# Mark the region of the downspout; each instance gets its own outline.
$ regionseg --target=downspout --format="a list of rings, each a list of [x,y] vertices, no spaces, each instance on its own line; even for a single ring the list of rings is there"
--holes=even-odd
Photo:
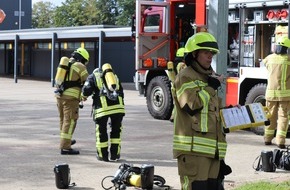
[[[51,52],[51,84],[53,88],[54,86],[54,82],[55,84],[54,78],[55,74],[54,70],[55,71],[54,67],[55,51],[55,47],[57,36],[56,32],[55,34],[54,32],[52,35],[52,40],[51,45],[52,43]]]
[[[103,60],[102,54],[103,44],[103,40],[105,36],[105,33],[102,31],[100,31],[99,38],[99,58],[98,63],[99,61],[98,66],[98,68],[101,68]]]
[[[15,83],[19,82],[17,80],[17,74],[18,70],[17,67],[18,57],[18,53],[19,47],[18,49],[19,41],[19,35],[17,35],[15,36],[14,47],[14,81]]]

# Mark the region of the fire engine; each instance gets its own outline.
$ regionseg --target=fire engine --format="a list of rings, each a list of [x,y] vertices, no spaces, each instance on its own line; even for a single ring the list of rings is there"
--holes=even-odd
[[[228,41],[229,45],[228,74],[226,92],[226,105],[232,105],[241,104],[239,105],[249,104],[255,102],[260,102],[265,106],[265,94],[267,82],[267,71],[263,64],[262,59],[274,51],[276,39],[282,36],[288,36],[288,17],[289,1],[275,0],[263,1],[265,0],[237,0],[235,1],[229,1],[229,10]],[[253,132],[260,135],[264,133],[264,126],[252,128]]]
[[[134,81],[137,89],[141,95],[145,95],[148,109],[151,115],[157,119],[169,119],[173,108],[173,101],[171,93],[171,84],[168,77],[167,62],[174,60],[177,49],[184,46],[188,38],[194,34],[192,24],[205,26],[206,6],[206,0],[180,0],[150,1],[136,0],[136,14],[132,25],[133,37],[135,40],[135,54],[136,52],[135,64],[136,72],[134,77]]]
[[[136,12],[134,29],[134,33],[136,56],[136,72],[134,78],[136,89],[145,96],[148,109],[151,115],[157,119],[169,119],[173,107],[173,103],[170,89],[171,85],[167,73],[167,61],[174,61],[176,49],[184,46],[188,38],[196,32],[196,26],[206,26],[207,0],[179,0],[155,1],[148,1],[136,0]],[[289,1],[281,0],[229,0],[228,21],[228,61],[226,89],[226,105],[247,104],[257,102],[265,103],[265,93],[267,81],[267,69],[263,66],[262,59],[273,52],[276,38],[284,35],[288,35],[288,17]],[[252,130],[258,134],[263,134],[263,127],[257,127]]]

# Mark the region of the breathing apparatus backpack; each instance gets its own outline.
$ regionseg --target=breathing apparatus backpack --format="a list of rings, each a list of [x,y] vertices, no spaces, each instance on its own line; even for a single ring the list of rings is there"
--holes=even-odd
[[[65,56],[61,58],[56,74],[55,79],[55,84],[57,89],[55,90],[55,94],[59,95],[63,95],[62,94],[67,88],[76,87],[76,86],[81,87],[81,85],[79,81],[67,81],[68,77],[69,79],[69,74],[71,66],[74,62],[74,60],[71,60],[67,57]]]
[[[144,164],[140,166],[142,167],[136,167],[130,164],[126,163],[122,163],[119,167],[114,176],[109,176],[105,177],[102,181],[102,187],[106,190],[113,189],[111,188],[115,187],[115,190],[125,190],[128,186],[140,188],[143,190],[152,190],[154,185],[156,185],[160,188],[169,189],[171,188],[165,184],[166,182],[164,178],[160,176],[156,175],[154,175],[154,166],[150,164]],[[113,183],[113,186],[109,187],[108,188],[104,187],[104,180],[110,177],[114,178],[110,181]]]
[[[104,84],[103,89],[100,89],[100,95],[104,95],[108,97],[111,100],[117,100],[119,87],[118,80],[115,74],[112,69],[111,65],[109,63],[105,63],[102,67],[102,79]]]
[[[277,168],[278,169],[286,170],[290,170],[290,145],[289,147],[288,145],[287,150],[274,149],[274,151],[262,151],[260,156],[257,157],[255,161],[258,160],[258,163],[256,167],[253,166],[253,168],[257,171],[262,170],[260,171],[269,172],[275,172]]]
[[[287,150],[284,150],[274,149],[273,154],[274,162],[275,166],[279,169],[288,170],[290,170],[290,146],[287,146]]]
[[[174,67],[174,63],[171,61],[170,60],[167,64],[168,75],[171,82],[174,82],[176,75],[176,73]]]

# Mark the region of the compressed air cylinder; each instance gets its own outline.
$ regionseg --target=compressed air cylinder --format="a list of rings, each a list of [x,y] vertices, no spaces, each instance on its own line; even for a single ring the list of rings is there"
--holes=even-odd
[[[131,175],[129,179],[130,186],[131,185],[135,187],[141,187],[141,175],[133,174],[135,175]]]
[[[170,81],[172,81],[172,83],[175,79],[176,74],[174,70],[174,63],[171,61],[170,60],[167,64],[168,73]]]
[[[59,65],[57,69],[57,72],[55,78],[55,82],[56,86],[58,86],[62,84],[65,79],[66,72],[67,72],[69,68],[68,69],[69,62],[69,58],[64,56],[64,57],[61,58]]]
[[[107,86],[110,91],[116,91],[117,83],[117,81],[114,73],[113,72],[111,65],[109,63],[105,63],[102,67],[102,69],[104,76]]]

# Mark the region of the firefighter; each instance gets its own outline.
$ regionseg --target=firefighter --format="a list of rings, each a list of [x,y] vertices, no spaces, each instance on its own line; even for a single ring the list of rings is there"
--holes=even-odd
[[[97,153],[96,156],[98,160],[108,162],[109,160],[109,155],[111,161],[116,161],[120,159],[121,143],[121,135],[123,127],[122,125],[122,121],[125,114],[124,101],[124,96],[123,89],[121,83],[118,78],[114,73],[112,69],[110,64],[107,63],[102,66],[102,69],[95,69],[92,74],[89,75],[82,90],[82,94],[85,100],[88,96],[92,95],[93,101],[93,119],[95,122],[96,144],[96,149]],[[108,138],[107,127],[108,121],[110,118],[110,123],[109,123],[111,131]]]
[[[290,48],[290,40],[286,37],[279,37],[276,43],[275,53],[268,55],[263,61],[264,64],[268,71],[268,80],[266,92],[266,106],[269,110],[270,118],[270,125],[266,126],[265,125],[264,140],[265,145],[271,145],[276,129],[276,143],[279,148],[284,149],[285,147],[285,139],[287,134],[288,126],[288,116],[290,109],[290,84],[289,80],[290,76],[290,60],[287,54],[287,49]]]
[[[175,61],[176,65],[176,72],[173,69],[174,74],[170,78],[172,85],[175,79],[176,74],[177,74],[181,71],[180,70],[185,68],[186,66],[186,64],[184,62],[184,52],[185,48],[183,47],[181,48],[179,48],[176,53],[176,57]],[[172,122],[173,122],[174,118],[175,108],[173,108],[171,116],[169,120]]]
[[[223,189],[222,178],[229,170],[229,166],[225,165],[223,161],[226,153],[227,145],[223,129],[219,112],[221,99],[217,96],[217,90],[220,86],[224,76],[211,76],[214,72],[211,64],[213,56],[219,52],[217,41],[214,36],[207,32],[199,32],[190,37],[187,41],[185,47],[185,53],[188,53],[185,57],[186,68],[182,69],[176,77],[173,87],[173,94],[176,112],[174,120],[174,137],[173,148],[174,158],[177,158],[178,166],[178,172],[180,176],[181,190],[218,190]],[[226,169],[220,167],[222,162],[225,167]]]
[[[61,90],[59,89],[56,90],[56,98],[60,121],[60,144],[61,154],[79,154],[79,151],[71,148],[71,145],[77,141],[71,139],[73,135],[76,126],[79,115],[79,105],[81,98],[81,88],[89,74],[86,67],[89,61],[89,54],[86,49],[82,48],[78,48],[73,52],[69,61],[69,66],[65,76],[63,76],[64,81]],[[59,76],[58,72],[55,76]]]
[[[186,66],[185,62],[184,64],[185,48],[183,47],[181,48],[179,48],[176,53],[176,60],[177,64],[176,68],[177,74],[181,71],[180,70],[185,68]]]

